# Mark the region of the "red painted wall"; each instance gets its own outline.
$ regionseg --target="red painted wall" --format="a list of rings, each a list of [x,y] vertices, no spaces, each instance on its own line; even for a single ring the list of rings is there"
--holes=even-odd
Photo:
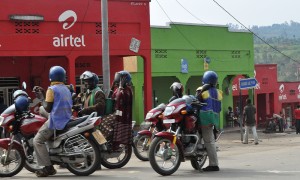
[[[255,96],[255,103],[257,110],[257,120],[265,121],[266,117],[270,117],[274,113],[278,114],[282,111],[284,111],[286,115],[291,115],[297,104],[300,104],[300,82],[277,82],[277,64],[256,64],[255,67],[255,77],[259,84],[254,88]],[[236,105],[236,103],[239,99],[239,78],[244,78],[241,76],[237,76],[233,81],[232,86],[234,102],[234,108]],[[246,98],[247,98],[248,90],[242,90],[243,103]]]

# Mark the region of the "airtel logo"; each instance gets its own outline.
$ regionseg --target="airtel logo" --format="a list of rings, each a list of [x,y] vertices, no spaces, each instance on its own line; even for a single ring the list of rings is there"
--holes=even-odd
[[[84,47],[86,46],[85,43],[84,35],[79,36],[77,37],[72,35],[68,35],[66,36],[63,34],[59,34],[61,35],[57,37],[53,37],[53,46],[56,47]],[[74,26],[77,20],[77,15],[74,11],[70,10],[68,10],[64,12],[58,17],[58,21],[63,24],[62,28],[65,30],[67,30]],[[74,20],[70,23],[66,21],[71,18]]]
[[[283,93],[284,89],[284,84],[281,84],[279,88],[280,93]]]
[[[58,20],[59,22],[63,22],[72,17],[73,17],[73,21],[69,26],[68,22],[63,23],[63,29],[67,30],[68,29],[72,27],[75,23],[77,20],[77,15],[74,11],[70,10],[68,10],[64,12],[59,16]]]

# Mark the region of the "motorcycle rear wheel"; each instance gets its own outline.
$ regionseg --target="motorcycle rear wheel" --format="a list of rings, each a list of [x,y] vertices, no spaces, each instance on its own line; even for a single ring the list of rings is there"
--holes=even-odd
[[[142,161],[149,161],[149,159],[148,154],[151,141],[151,137],[150,137],[146,135],[137,135],[134,140],[133,142],[135,147],[134,149],[134,153],[138,159],[140,159]]]
[[[173,149],[171,146],[171,141],[167,139],[161,137],[157,137],[155,138],[154,138],[150,146],[149,155],[149,160],[152,167],[157,173],[163,175],[163,176],[170,175],[177,171],[181,163],[181,158],[179,149],[175,143]]]
[[[14,176],[20,172],[23,169],[25,161],[25,157],[23,152],[22,152],[18,149],[14,147],[12,147],[11,151],[10,149],[10,154],[7,158],[6,157],[6,155],[7,151],[5,149],[1,148],[0,149],[0,177],[10,177]],[[5,164],[4,165],[5,158],[6,158],[7,159]]]
[[[126,165],[129,161],[131,157],[132,153],[132,146],[130,145],[125,145],[121,144],[120,147],[121,151],[120,153],[116,152],[104,152],[101,160],[101,164],[105,167],[109,169],[114,169],[121,168]],[[120,155],[118,156],[112,157],[108,157],[115,153]],[[123,154],[123,158],[122,156]],[[111,154],[108,154],[109,153]]]
[[[97,143],[90,139],[87,139],[87,141],[88,141],[84,150],[83,150],[86,156],[87,154],[87,159],[86,161],[82,163],[78,163],[66,164],[66,168],[72,173],[78,176],[87,176],[95,172],[99,167],[99,162],[101,161],[101,157],[100,150],[98,147],[99,146]]]

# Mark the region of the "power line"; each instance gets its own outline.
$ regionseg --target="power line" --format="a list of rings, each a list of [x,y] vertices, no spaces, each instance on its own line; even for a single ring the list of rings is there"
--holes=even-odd
[[[196,16],[193,14],[187,9],[177,0],[175,1],[184,9],[192,16],[196,19],[205,24],[207,24],[207,23],[200,19]]]
[[[237,19],[223,7],[215,0],[213,0],[215,3],[229,15],[234,19],[246,29],[259,39],[263,42],[269,46],[274,50],[284,56],[293,61],[297,63],[300,63],[300,62],[296,60],[285,54],[270,44],[260,37],[258,35],[248,28],[242,23]]]
[[[198,49],[188,40],[188,38],[186,38],[184,34],[176,27],[178,26],[174,26],[175,28],[187,42],[196,50]],[[164,9],[158,1],[158,0],[155,1],[157,2],[159,6],[162,10],[171,23],[173,23],[173,22]]]

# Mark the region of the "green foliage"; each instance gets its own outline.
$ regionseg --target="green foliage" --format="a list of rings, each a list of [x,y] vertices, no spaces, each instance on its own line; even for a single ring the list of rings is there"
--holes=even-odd
[[[282,81],[291,82],[300,80],[300,72],[298,72],[300,68],[300,23],[292,21],[290,23],[274,24],[270,26],[253,26],[249,29],[253,32],[265,41],[265,42],[254,36],[254,54],[255,64],[277,64],[278,72],[278,81]],[[228,24],[229,28],[235,30],[239,29],[239,25]],[[264,43],[266,42],[269,44]],[[267,45],[270,44],[271,46]],[[277,49],[278,51],[274,50]],[[282,52],[283,54],[279,53]]]

